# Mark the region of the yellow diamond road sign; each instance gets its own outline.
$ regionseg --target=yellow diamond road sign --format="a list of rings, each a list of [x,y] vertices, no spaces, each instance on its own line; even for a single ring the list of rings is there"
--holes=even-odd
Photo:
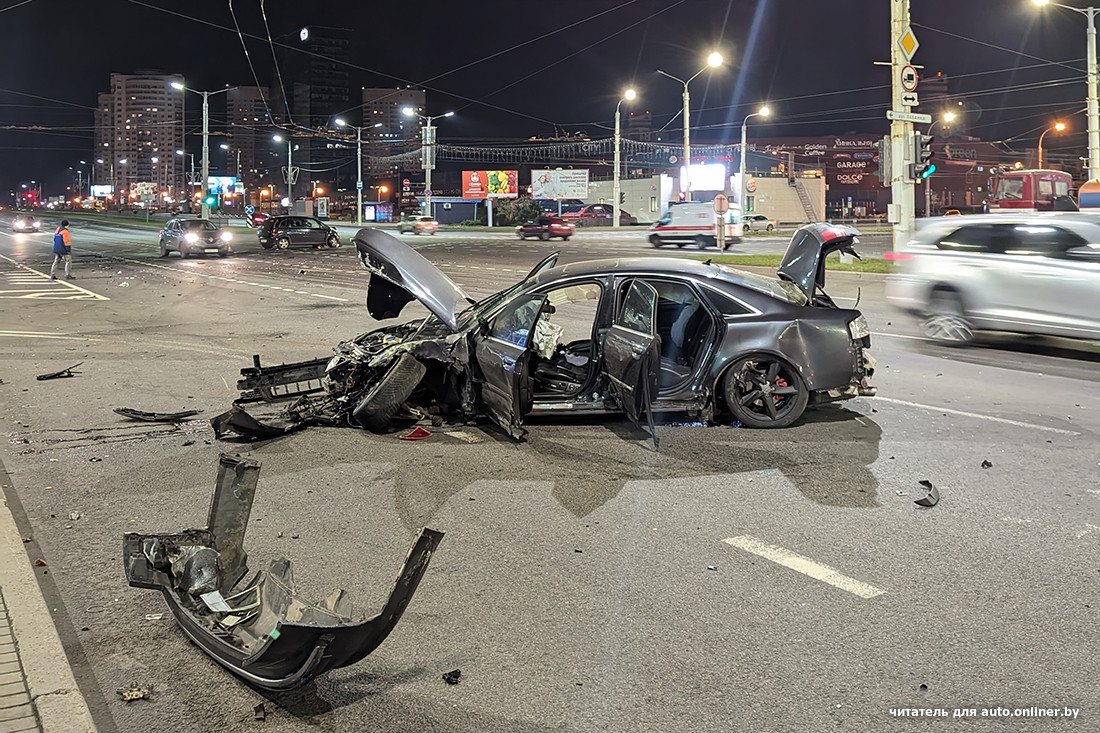
[[[898,39],[898,45],[902,50],[907,61],[911,60],[919,46],[917,39],[911,28],[907,26],[901,35]]]

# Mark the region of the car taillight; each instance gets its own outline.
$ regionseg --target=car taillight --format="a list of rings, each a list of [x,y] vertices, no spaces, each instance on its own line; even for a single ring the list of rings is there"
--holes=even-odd
[[[860,340],[870,335],[869,327],[867,323],[866,318],[862,315],[860,315],[848,323],[848,327],[852,340]]]

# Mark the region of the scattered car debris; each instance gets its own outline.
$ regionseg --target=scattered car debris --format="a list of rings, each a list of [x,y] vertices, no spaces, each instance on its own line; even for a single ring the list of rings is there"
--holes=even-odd
[[[933,485],[929,480],[922,480],[918,483],[926,489],[926,495],[918,499],[914,500],[915,504],[926,507],[930,507],[935,506],[938,502],[940,497],[938,488]]]
[[[33,542],[33,537],[29,536],[24,536],[26,537],[22,537],[22,541],[24,544],[28,543]]]
[[[262,721],[266,720],[266,709],[264,703],[260,703],[253,707],[253,712],[254,720]]]
[[[114,408],[114,412],[123,416],[135,420],[151,422],[176,422],[201,413],[201,410],[187,410],[171,413],[165,413],[149,412],[128,408]]]
[[[69,515],[69,519],[73,521],[81,519],[82,515],[81,512],[73,510],[75,511],[70,511]]]
[[[102,462],[103,459],[99,457],[92,457],[88,459],[91,462]]]
[[[165,615],[164,613],[153,613],[149,614],[145,614],[144,618],[148,621],[158,621],[163,619]]]
[[[456,669],[442,674],[442,678],[445,683],[449,685],[455,685],[459,684],[461,673],[461,669]]]
[[[39,558],[34,561],[34,565],[37,567],[43,567],[47,566],[46,560]]]
[[[421,426],[417,426],[413,430],[406,434],[399,437],[398,439],[410,441],[421,440],[432,437],[432,433]]]
[[[895,490],[895,494],[899,496],[904,497],[909,495],[908,491],[899,490]]]
[[[216,661],[252,685],[273,691],[295,688],[326,671],[356,663],[376,649],[394,628],[412,597],[444,533],[423,528],[406,557],[391,593],[380,612],[373,617],[353,612],[344,590],[337,590],[320,603],[310,603],[296,595],[290,561],[280,556],[245,582],[241,582],[249,572],[243,542],[255,494],[260,466],[258,461],[222,453],[206,528],[167,534],[124,534],[123,559],[129,585],[161,591],[169,609],[187,636]]]
[[[983,460],[981,464],[981,468],[986,469],[990,468],[993,466],[992,462],[991,462],[987,460]]]
[[[54,372],[38,375],[35,380],[42,381],[54,379],[74,377],[77,374],[83,373],[81,372],[74,372],[73,369],[83,364],[82,361],[67,368]]]
[[[707,568],[708,571],[716,571],[719,569],[714,565],[708,565]]]
[[[149,687],[139,687],[133,682],[130,687],[119,688],[117,691],[122,700],[128,703],[140,699],[148,699],[151,691]]]

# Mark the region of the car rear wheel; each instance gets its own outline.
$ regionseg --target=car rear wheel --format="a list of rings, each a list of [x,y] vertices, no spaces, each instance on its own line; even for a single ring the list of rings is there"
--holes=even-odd
[[[768,224],[766,228],[766,231],[770,232],[774,229],[773,225],[769,224]]]
[[[709,242],[708,238],[703,235],[699,235],[695,237],[694,241],[698,249],[704,249],[708,246]]]
[[[723,388],[726,405],[734,417],[746,426],[756,428],[780,428],[789,426],[802,415],[809,401],[809,392],[797,371],[789,363],[778,357],[760,354],[747,356],[737,360],[725,374]]]
[[[520,240],[524,240],[526,239],[525,235],[521,232],[517,232],[517,235]]]
[[[339,238],[335,235],[330,235],[327,240],[327,246],[330,248],[336,248],[340,247],[340,243]]]
[[[371,388],[352,413],[352,418],[356,423],[373,432],[379,432],[385,429],[420,382],[426,372],[426,367],[414,357],[406,352],[388,368],[375,386]]]
[[[551,238],[548,232],[543,232],[539,234],[539,237],[540,241],[547,241]]]
[[[938,288],[931,293],[927,308],[928,315],[922,323],[922,330],[928,338],[948,344],[965,344],[973,340],[974,336],[972,327],[966,316],[964,306],[960,295],[952,289]]]
[[[566,241],[568,241],[570,237],[568,236],[562,236],[561,238],[563,242]]]
[[[276,238],[275,242],[275,246],[279,249],[288,249],[290,242],[289,238],[283,236]]]
[[[169,251],[164,240],[162,238],[159,243],[160,253],[160,257],[166,257],[169,255]]]
[[[655,247],[660,247],[662,243],[660,237],[654,234],[655,235],[650,235],[649,240],[651,244]]]

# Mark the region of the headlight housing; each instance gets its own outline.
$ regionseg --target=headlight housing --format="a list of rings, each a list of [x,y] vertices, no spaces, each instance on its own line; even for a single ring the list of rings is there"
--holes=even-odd
[[[869,327],[865,317],[860,314],[858,317],[849,322],[848,327],[852,340],[859,340],[870,335]]]
[[[192,232],[188,232],[184,237],[185,241],[192,243],[196,242],[200,239],[197,234]]]

